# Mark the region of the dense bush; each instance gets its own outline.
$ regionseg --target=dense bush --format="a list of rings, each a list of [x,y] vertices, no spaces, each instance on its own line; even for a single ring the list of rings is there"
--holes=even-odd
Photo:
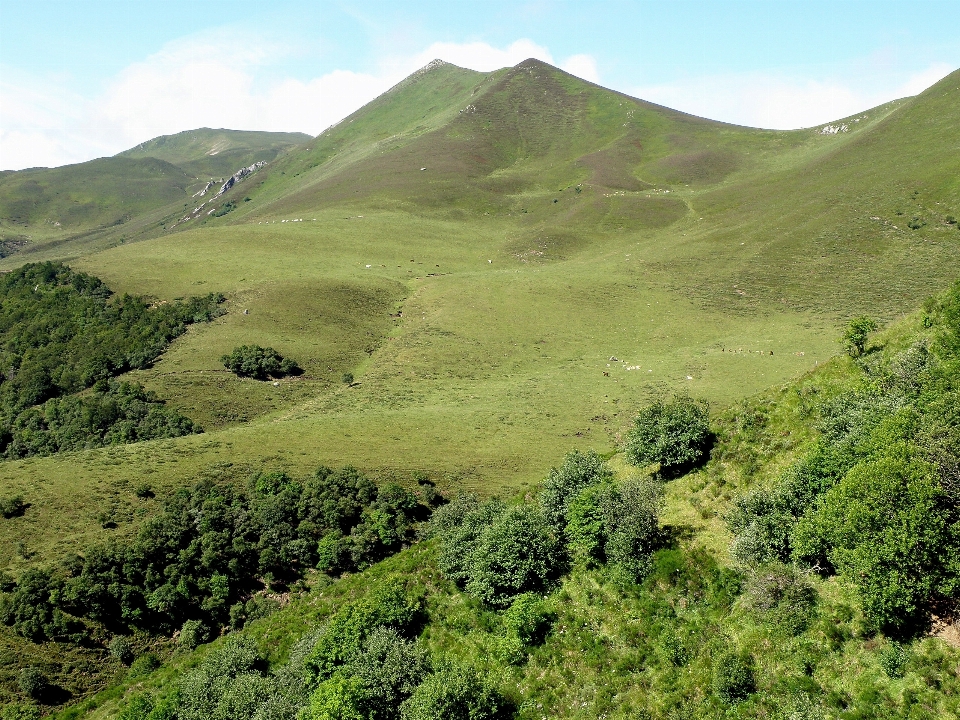
[[[727,520],[734,535],[733,556],[746,565],[790,560],[830,573],[837,572],[857,588],[868,623],[895,633],[910,633],[922,628],[926,614],[939,602],[954,602],[960,594],[960,390],[960,343],[956,343],[957,319],[960,315],[960,282],[950,293],[925,305],[927,323],[933,340],[922,338],[900,353],[874,353],[858,362],[863,374],[856,385],[819,402],[817,427],[822,439],[771,487],[752,490],[737,500]],[[848,333],[852,355],[862,355],[871,323],[861,322]]]
[[[23,515],[27,506],[22,497],[18,495],[16,496],[0,498],[0,516],[7,519]]]
[[[129,665],[134,659],[134,648],[132,643],[128,637],[120,635],[114,637],[110,642],[108,648],[111,656],[125,665]]]
[[[713,664],[713,690],[724,702],[733,703],[743,701],[756,690],[756,685],[752,658],[733,651],[725,651],[718,654]]]
[[[203,431],[190,420],[176,411],[166,407],[162,401],[139,385],[111,380],[98,382],[90,395],[73,395],[48,400],[41,406],[24,410],[17,415],[3,432],[3,455],[8,458],[21,458],[36,455],[49,455],[57,452],[181,436]]]
[[[678,396],[669,402],[658,401],[642,410],[635,419],[633,428],[628,435],[625,445],[626,458],[634,465],[642,466],[658,462],[663,473],[668,476],[678,474],[697,465],[706,459],[712,440],[709,424],[708,405],[703,401],[697,401],[685,396]]]
[[[511,716],[509,705],[483,673],[467,666],[447,663],[429,676],[403,704],[401,710],[402,720],[436,720],[440,718],[447,720],[497,720]]]
[[[744,589],[744,596],[747,606],[756,611],[771,625],[793,635],[798,635],[806,629],[814,616],[817,599],[816,591],[801,573],[794,566],[774,562],[756,569],[752,572]]]
[[[365,720],[399,720],[401,704],[411,696],[430,671],[430,661],[425,649],[416,641],[407,640],[392,627],[378,627],[369,633],[356,657],[321,683],[311,697],[312,718],[331,718],[356,717]]]
[[[884,627],[899,629],[917,621],[932,597],[939,595],[950,597],[960,589],[960,580],[954,572],[955,559],[960,553],[960,526],[956,512],[944,502],[944,495],[930,464],[914,457],[904,445],[891,449],[886,457],[862,463],[852,469],[838,485],[827,492],[815,510],[805,515],[796,529],[794,555],[809,562],[823,559],[859,587],[864,609],[871,618]]]
[[[49,687],[49,681],[42,671],[36,667],[26,667],[21,670],[18,677],[18,685],[21,692],[34,699],[41,699]]]
[[[300,369],[295,361],[289,358],[285,358],[273,348],[269,347],[265,348],[258,345],[246,345],[237,347],[228,355],[224,355],[221,360],[225,367],[236,374],[262,380],[272,377],[280,377],[299,374]]]
[[[533,591],[542,591],[558,576],[562,563],[561,549],[556,536],[537,507],[519,505],[508,509],[481,532],[471,559],[467,590],[484,602],[495,607],[506,607],[516,595]]]
[[[583,452],[576,450],[567,455],[559,468],[553,468],[544,482],[540,494],[540,503],[546,518],[558,532],[562,532],[565,526],[568,506],[584,488],[611,480],[612,474],[601,457],[594,451]]]
[[[660,541],[658,519],[663,497],[660,482],[649,477],[616,483],[612,473],[596,453],[575,451],[567,456],[559,469],[552,469],[541,490],[537,502],[508,507],[495,498],[482,503],[474,496],[463,495],[434,512],[430,533],[441,538],[439,565],[445,576],[492,607],[505,608],[520,594],[545,591],[570,563],[587,567],[608,563],[626,573],[631,581],[640,581],[647,571],[650,556]]]
[[[841,339],[841,343],[848,354],[852,357],[859,357],[864,353],[866,340],[870,332],[877,330],[878,327],[875,321],[868,317],[862,316],[850,321],[847,326]]]
[[[409,635],[415,627],[420,609],[420,598],[408,594],[402,584],[386,582],[377,586],[374,591],[363,598],[343,606],[333,615],[322,629],[306,663],[307,670],[311,678],[322,681],[331,677],[345,666],[356,661],[362,653],[364,644],[370,634],[381,628],[391,629],[400,634]]]
[[[337,471],[322,467],[312,476],[299,481],[277,472],[255,475],[244,492],[231,485],[202,482],[191,489],[182,489],[166,502],[161,512],[144,522],[133,541],[88,547],[82,558],[63,564],[59,571],[33,570],[26,572],[12,591],[0,596],[0,620],[25,637],[38,640],[77,633],[66,614],[93,619],[120,631],[129,626],[166,634],[185,625],[184,643],[205,642],[194,632],[201,624],[208,629],[238,623],[260,612],[259,602],[247,598],[266,583],[292,581],[318,561],[324,538],[331,532],[342,533],[347,549],[334,571],[363,567],[396,551],[413,538],[415,524],[430,513],[411,493],[392,484],[379,488],[351,467]]]
[[[222,296],[214,295],[152,306],[142,298],[125,295],[117,297],[97,278],[73,271],[61,264],[48,262],[22,266],[0,278],[0,426],[0,453],[13,439],[12,429],[22,411],[52,399],[67,396],[131,369],[148,367],[190,323],[207,321],[221,313]]]

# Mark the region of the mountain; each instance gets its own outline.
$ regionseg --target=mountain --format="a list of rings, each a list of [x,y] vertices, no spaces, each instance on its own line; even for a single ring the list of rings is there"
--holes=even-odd
[[[92,235],[128,236],[142,230],[145,224],[152,224],[156,211],[166,208],[166,213],[182,212],[195,192],[211,179],[223,180],[241,168],[257,162],[269,162],[310,137],[299,133],[275,133],[204,129],[159,137],[112,157],[55,168],[37,168],[0,174],[0,252],[8,254],[53,240],[60,244],[72,238],[88,239]]]
[[[179,490],[211,483],[250,489],[250,477],[263,470],[313,476],[318,466],[355,466],[381,484],[419,485],[426,477],[446,494],[537,496],[535,487],[572,448],[616,456],[639,411],[677,393],[709,401],[714,423],[739,438],[731,453],[711,459],[710,476],[691,475],[669,485],[665,518],[685,551],[705,552],[673,609],[697,608],[694,577],[703,570],[717,581],[711,610],[732,633],[738,631],[726,532],[719,519],[731,507],[734,492],[775,479],[819,429],[809,414],[875,370],[892,383],[915,355],[877,355],[833,361],[850,320],[864,314],[891,329],[881,337],[920,345],[919,317],[895,324],[960,277],[960,71],[910,97],[816,127],[787,132],[738,127],[672,110],[588,83],[536,60],[484,74],[435,61],[317,137],[292,146],[277,138],[276,156],[220,194],[210,181],[267,157],[260,136],[196,130],[145,144],[117,157],[54,169],[0,175],[0,229],[14,254],[0,259],[0,271],[31,260],[64,259],[118,293],[150,299],[144,307],[223,292],[225,314],[191,325],[159,358],[121,378],[139,383],[205,432],[0,463],[0,499],[22,496],[19,515],[0,522],[0,569],[19,577],[31,567],[62,567],[63,557],[95,543],[131,538]],[[816,585],[826,598],[824,627],[844,623],[843,636],[814,628],[815,637],[842,654],[823,661],[850,668],[846,647],[877,663],[867,627],[858,624],[858,600],[831,580]],[[261,345],[297,362],[303,374],[266,381],[231,374],[222,359],[241,346]],[[18,657],[47,652],[1,630],[0,689],[20,698],[13,678]],[[264,624],[264,642],[309,628],[313,595],[282,617],[287,626]],[[419,571],[434,586],[434,546],[419,546],[391,566]],[[617,580],[580,576],[574,592],[592,595],[595,581],[619,608]],[[243,162],[216,175],[214,165],[244,141]],[[665,678],[685,673],[678,655],[660,665]],[[92,687],[86,669],[76,670],[71,693]],[[700,680],[712,660],[710,646],[697,654]],[[100,650],[75,649],[92,668]],[[837,706],[868,702],[835,693]],[[749,626],[770,648],[783,644]]]
[[[261,161],[270,163],[285,151],[311,140],[311,136],[301,133],[264,132],[201,128],[155,138],[120,153],[115,157],[142,158],[153,158],[166,161],[201,179],[228,177],[241,167]]]

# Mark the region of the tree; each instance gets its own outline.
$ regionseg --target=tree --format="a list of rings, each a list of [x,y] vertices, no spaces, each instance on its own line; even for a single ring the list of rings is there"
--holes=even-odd
[[[228,355],[224,355],[221,360],[225,367],[238,375],[264,380],[270,377],[279,377],[298,374],[300,369],[296,362],[289,358],[285,358],[277,351],[271,347],[262,347],[258,345],[246,345],[237,347]]]
[[[712,439],[709,424],[708,404],[704,401],[695,400],[686,396],[678,396],[669,402],[658,401],[640,411],[627,438],[625,449],[628,461],[637,466],[659,463],[661,472],[673,477],[696,465],[706,458]]]
[[[840,341],[848,355],[855,358],[861,356],[865,350],[865,346],[869,333],[878,329],[877,323],[869,317],[863,316],[852,319],[848,324]]]
[[[485,677],[478,671],[463,665],[447,664],[428,677],[402,705],[401,716],[404,720],[435,720],[440,717],[446,720],[496,720],[509,716],[507,702]]]
[[[538,508],[520,505],[508,509],[480,534],[478,545],[473,555],[466,589],[488,605],[506,608],[517,594],[542,590],[553,580],[559,565],[559,545],[557,539]]]

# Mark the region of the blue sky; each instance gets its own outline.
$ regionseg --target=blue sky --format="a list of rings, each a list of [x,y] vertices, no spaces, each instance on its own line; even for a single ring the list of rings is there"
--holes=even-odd
[[[300,1],[201,3],[176,0],[48,1],[0,0],[0,169],[75,162],[114,153],[154,136],[202,126],[319,132],[434,57],[486,71],[536,56],[600,84],[689,112],[748,125],[784,128],[814,126],[925,88],[960,65],[960,7],[958,0],[723,1],[564,0],[375,2]]]

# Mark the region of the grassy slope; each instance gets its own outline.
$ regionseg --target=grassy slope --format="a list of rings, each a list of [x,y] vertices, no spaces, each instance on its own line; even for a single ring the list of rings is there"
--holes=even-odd
[[[550,638],[517,668],[497,656],[498,619],[442,578],[436,566],[436,544],[423,543],[366,571],[331,584],[317,576],[309,589],[278,613],[246,628],[272,662],[282,662],[291,645],[349,599],[364,595],[381,578],[398,575],[426,589],[429,623],[421,639],[435,652],[450,653],[483,666],[519,706],[519,718],[676,717],[682,708],[686,717],[822,717],[811,708],[802,715],[804,694],[835,717],[880,718],[890,717],[957,718],[960,681],[960,649],[931,636],[907,643],[908,662],[903,678],[888,677],[880,662],[891,641],[867,629],[855,592],[837,579],[810,577],[818,596],[816,616],[808,629],[792,636],[740,600],[730,605],[712,584],[713,563],[729,569],[728,549],[731,538],[721,518],[732,498],[753,486],[774,481],[786,465],[807,451],[815,437],[814,418],[807,405],[813,387],[818,402],[854,385],[861,372],[849,358],[839,357],[791,382],[746,399],[715,417],[720,443],[707,467],[668,484],[664,523],[688,554],[702,548],[712,557],[691,569],[703,575],[689,575],[671,554],[661,555],[659,568],[642,589],[619,586],[601,571],[577,572],[566,578],[548,602],[558,615]],[[729,647],[750,653],[756,661],[757,694],[733,710],[717,702],[710,689],[711,661]],[[173,652],[167,665],[149,677],[124,679],[91,704],[90,718],[112,718],[123,698],[145,689],[166,692],[174,679],[197,662],[210,648],[191,653]],[[872,341],[893,355],[929,333],[916,315],[898,323]],[[665,638],[673,634],[685,648],[690,660],[676,667],[671,661]],[[609,462],[622,477],[635,471],[618,454]],[[121,678],[123,669],[111,661],[109,668]]]
[[[72,253],[71,246],[84,246],[97,239],[115,244],[122,238],[129,238],[172,215],[181,215],[191,201],[190,195],[200,189],[208,178],[220,178],[256,161],[272,161],[290,148],[310,138],[302,133],[275,133],[201,129],[170,136],[161,136],[115,156],[57,168],[40,168],[0,174],[0,240],[19,242],[30,241],[25,248],[28,257],[63,256]]]
[[[535,63],[485,76],[447,66],[424,73],[254,177],[223,199],[253,197],[229,215],[186,230],[76,258],[72,265],[101,276],[115,289],[172,298],[214,290],[227,292],[229,313],[209,326],[191,329],[157,365],[136,378],[208,427],[207,435],[5,464],[0,469],[1,492],[21,491],[33,506],[24,517],[0,526],[0,564],[18,570],[99,536],[102,508],[113,508],[123,534],[147,508],[132,497],[133,484],[146,477],[163,493],[201,472],[264,465],[300,469],[351,462],[385,477],[426,470],[448,488],[514,489],[534,481],[571,446],[610,448],[646,399],[679,387],[723,405],[802,373],[835,353],[839,322],[860,311],[892,319],[958,275],[960,233],[943,218],[960,214],[960,190],[944,149],[958,142],[956,73],[919,97],[866,112],[846,134],[760,131],[713,123],[626,98]],[[218,357],[243,341],[270,344],[301,361],[307,374],[276,385],[237,380],[222,371]],[[25,541],[30,561],[15,556],[15,540]],[[914,232],[904,228],[914,214],[928,223]],[[360,381],[350,389],[338,381],[347,370]]]
[[[115,289],[171,298],[215,290],[227,292],[229,314],[208,327],[190,330],[156,366],[136,377],[209,429],[204,437],[0,466],[2,485],[25,489],[37,483],[56,489],[23,530],[42,556],[54,543],[45,532],[47,512],[70,518],[62,538],[99,532],[87,502],[148,468],[159,486],[172,487],[209,465],[225,462],[307,467],[317,462],[351,463],[388,476],[424,469],[452,484],[492,490],[530,482],[570,446],[610,447],[638,407],[655,395],[678,387],[723,405],[809,369],[835,352],[839,322],[859,311],[892,318],[959,273],[958,232],[941,218],[960,203],[939,149],[956,137],[954,77],[914,99],[864,113],[849,134],[756,131],[698,119],[611,93],[534,62],[486,76],[445,65],[415,77],[284,160],[236,191],[254,198],[232,214],[187,231],[78,258],[73,265],[103,277]],[[233,379],[219,364],[221,354],[250,341],[274,346],[303,363],[305,376],[276,385]],[[906,181],[916,177],[930,222],[919,230],[892,229]],[[640,144],[639,164],[622,163],[624,145]],[[854,216],[847,206],[862,195],[874,199]],[[890,207],[889,224],[864,218]],[[350,389],[338,381],[349,370],[360,382]],[[810,251],[827,243],[825,259]],[[450,201],[427,202],[434,191]],[[430,151],[432,161],[410,163]],[[171,453],[177,462],[153,463]]]
[[[201,128],[158,137],[118,154],[118,157],[145,158],[151,157],[167,161],[202,180],[227,177],[243,166],[259,161],[271,162],[292,147],[311,141],[311,136],[301,133],[264,132]]]

